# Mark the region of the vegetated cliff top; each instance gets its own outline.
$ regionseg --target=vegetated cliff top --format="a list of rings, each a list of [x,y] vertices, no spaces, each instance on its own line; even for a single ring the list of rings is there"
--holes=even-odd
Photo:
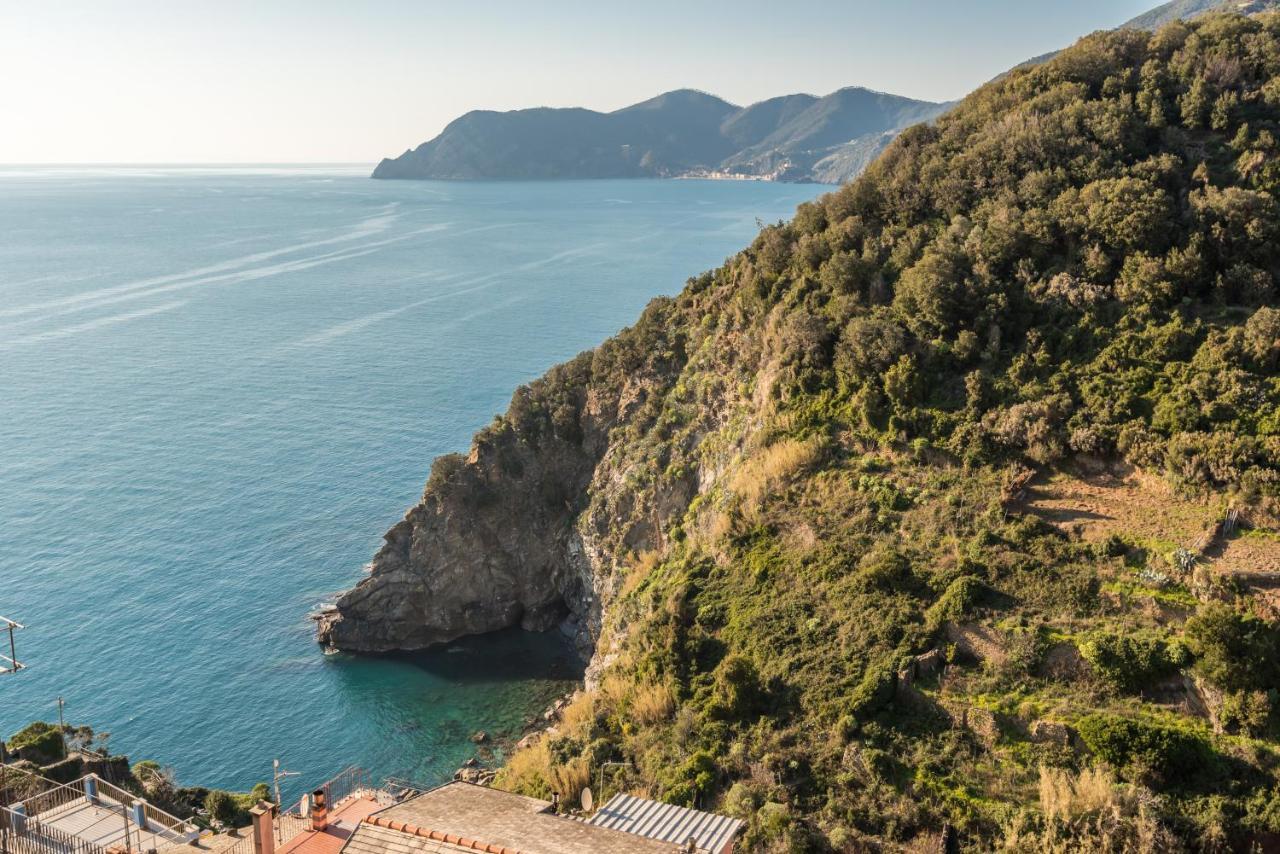
[[[1211,15],[1158,30],[1092,34],[1051,61],[984,86],[935,123],[909,129],[855,182],[809,205],[673,298],[653,301],[635,326],[517,392],[507,413],[477,435],[471,454],[438,460],[422,501],[396,529],[336,625],[389,644],[451,608],[505,624],[567,608],[596,648],[589,687],[565,712],[554,733],[512,756],[498,783],[517,791],[573,797],[612,760],[602,793],[630,789],[748,817],[747,851],[844,850],[934,842],[946,827],[973,850],[1242,850],[1280,834],[1280,637],[1274,604],[1280,549],[1280,16]],[[1125,495],[1143,496],[1146,513],[1090,525]],[[463,595],[455,567],[483,581]],[[1218,526],[1232,507],[1240,525]],[[1163,512],[1170,526],[1142,521]]]
[[[817,180],[814,164],[850,144],[865,147],[868,141],[937,115],[948,106],[852,87],[821,97],[801,94],[774,98],[743,108],[697,90],[677,90],[608,114],[579,108],[540,108],[506,112],[472,111],[450,123],[438,137],[394,159],[384,159],[373,172],[375,178],[483,179],[664,177],[724,171],[746,176],[771,175],[791,180]],[[820,172],[823,179],[847,179],[852,174],[832,176],[830,167]]]

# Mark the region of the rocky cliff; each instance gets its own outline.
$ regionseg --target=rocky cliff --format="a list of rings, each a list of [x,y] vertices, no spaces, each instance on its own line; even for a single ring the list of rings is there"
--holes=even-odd
[[[444,456],[436,461],[422,499],[387,534],[367,577],[318,619],[320,642],[353,652],[416,649],[468,635],[514,626],[541,631],[560,624],[589,652],[597,636],[614,574],[630,555],[653,548],[673,515],[682,514],[694,490],[687,478],[666,482],[661,489],[643,487],[654,461],[631,458],[626,440],[652,427],[661,404],[686,362],[683,327],[672,301],[662,299],[650,305],[638,324],[598,349],[550,371],[544,378],[517,391],[507,413],[476,435],[469,454]]]

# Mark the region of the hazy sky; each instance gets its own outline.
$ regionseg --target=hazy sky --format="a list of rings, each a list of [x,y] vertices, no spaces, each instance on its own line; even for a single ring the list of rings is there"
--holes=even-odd
[[[954,99],[1025,58],[1067,45],[1086,32],[1114,26],[1158,3],[1154,0],[792,0],[573,2],[566,0],[420,0],[207,0],[0,0],[0,163],[372,162],[433,137],[449,120],[472,108],[505,109],[542,105],[614,109],[673,88],[696,87],[741,104],[796,91],[822,94],[852,84],[930,100]]]

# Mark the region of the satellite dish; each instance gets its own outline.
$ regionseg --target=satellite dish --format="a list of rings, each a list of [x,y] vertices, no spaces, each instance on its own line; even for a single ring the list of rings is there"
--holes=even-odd
[[[583,789],[581,796],[581,803],[582,807],[585,812],[591,812],[593,809],[594,801],[592,793],[589,787]]]

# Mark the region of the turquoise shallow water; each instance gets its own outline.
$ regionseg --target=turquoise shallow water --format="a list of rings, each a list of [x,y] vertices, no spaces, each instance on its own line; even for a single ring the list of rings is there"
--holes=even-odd
[[[36,718],[56,719],[55,697],[65,697],[69,718],[111,732],[114,750],[172,765],[184,782],[244,788],[268,775],[274,757],[312,784],[352,763],[429,783],[444,778],[470,754],[473,730],[512,734],[581,672],[556,637],[516,632],[462,642],[419,656],[377,659],[321,655],[306,613],[355,581],[387,529],[419,495],[433,456],[466,447],[472,432],[504,408],[514,387],[629,324],[653,295],[676,292],[687,277],[719,263],[753,237],[757,219],[781,219],[821,188],[737,182],[649,181],[455,184],[371,181],[353,169],[0,170],[0,613],[26,623],[19,650],[31,669],[0,680],[0,734]]]

